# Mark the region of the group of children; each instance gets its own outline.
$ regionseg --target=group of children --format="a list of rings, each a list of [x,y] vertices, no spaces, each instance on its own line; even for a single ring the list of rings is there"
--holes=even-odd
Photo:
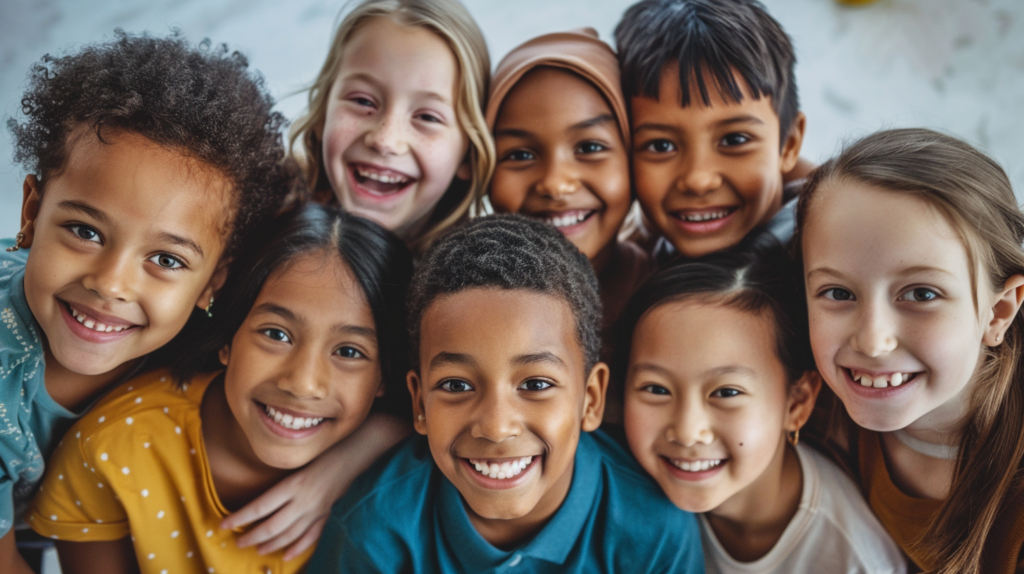
[[[626,11],[615,32],[617,54],[590,29],[543,35],[516,47],[492,73],[483,34],[458,0],[362,0],[345,13],[286,150],[282,118],[244,57],[221,46],[126,33],[32,67],[20,119],[8,121],[26,177],[20,230],[0,254],[0,571],[32,572],[22,554],[37,540],[53,539],[64,572],[874,572],[1010,573],[1024,570],[1024,318],[1024,217],[1002,168],[961,140],[924,129],[887,130],[865,137],[816,169],[799,157],[806,121],[798,106],[792,44],[757,0],[641,0]]]

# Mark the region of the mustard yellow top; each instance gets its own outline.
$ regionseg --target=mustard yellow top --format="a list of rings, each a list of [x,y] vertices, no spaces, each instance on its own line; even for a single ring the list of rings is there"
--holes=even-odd
[[[883,525],[904,552],[924,571],[931,571],[939,566],[931,557],[915,551],[913,543],[923,534],[940,509],[942,501],[912,497],[902,492],[893,482],[886,466],[879,433],[860,429],[858,440],[859,459],[861,483],[867,495],[869,504]],[[1022,557],[1020,550],[1024,541],[1024,499],[1019,496],[1009,500],[998,516],[986,540],[983,558],[983,572],[995,574],[1014,574]]]
[[[28,518],[30,526],[41,535],[72,541],[111,541],[131,535],[142,574],[199,573],[292,573],[300,571],[311,555],[312,550],[284,563],[282,551],[259,557],[256,547],[239,548],[235,542],[243,530],[221,530],[218,523],[228,514],[215,492],[201,430],[200,407],[203,393],[218,373],[200,375],[183,389],[176,387],[167,371],[155,371],[138,377],[112,392],[72,427],[50,460],[43,485],[32,504]]]

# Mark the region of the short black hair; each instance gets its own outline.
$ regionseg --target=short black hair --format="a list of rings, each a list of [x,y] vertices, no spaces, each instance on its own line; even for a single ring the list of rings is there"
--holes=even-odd
[[[161,354],[179,384],[186,382],[197,374],[222,368],[218,360],[218,352],[230,342],[245,320],[268,278],[276,271],[283,269],[304,254],[321,252],[341,258],[351,271],[368,302],[375,324],[381,373],[386,389],[384,400],[396,412],[408,411],[410,402],[403,379],[408,369],[404,301],[412,270],[411,255],[401,240],[377,224],[334,208],[315,204],[306,204],[283,214],[260,228],[252,237],[260,239],[248,245],[239,259],[232,264],[228,280],[212,308],[213,318],[197,326],[193,321]]]
[[[641,0],[626,11],[615,30],[623,93],[628,102],[633,97],[658,98],[662,69],[673,63],[678,64],[683,107],[690,106],[690,84],[695,81],[704,106],[710,105],[709,92],[703,74],[709,73],[722,97],[737,102],[742,100],[742,93],[733,73],[734,68],[747,85],[754,99],[769,95],[780,122],[780,137],[784,142],[800,109],[794,73],[795,55],[791,41],[778,22],[769,15],[765,7],[757,0]]]
[[[223,219],[231,231],[225,239],[225,258],[234,254],[247,232],[279,211],[287,199],[298,192],[297,171],[286,157],[282,131],[287,123],[282,114],[272,111],[274,103],[259,73],[248,69],[247,59],[238,52],[230,52],[225,44],[213,46],[208,39],[193,48],[178,30],[165,38],[129,34],[118,27],[111,41],[86,45],[73,53],[56,57],[48,54],[30,68],[27,88],[21,100],[23,124],[10,117],[6,123],[14,138],[14,161],[39,177],[44,191],[48,179],[62,172],[69,154],[69,137],[78,126],[88,126],[102,142],[106,131],[129,131],[212,166],[227,178],[234,188],[231,214]]]
[[[615,327],[616,337],[612,374],[617,393],[622,391],[627,372],[634,331],[643,316],[656,307],[678,301],[694,300],[716,303],[768,318],[774,326],[777,356],[785,369],[789,382],[794,382],[814,366],[809,342],[805,301],[797,267],[779,241],[762,240],[742,243],[732,248],[692,260],[688,260],[672,265],[649,278],[632,296]]]
[[[574,316],[577,337],[588,373],[597,362],[600,350],[601,305],[597,280],[588,259],[566,237],[550,224],[516,214],[482,216],[462,224],[440,239],[428,250],[413,277],[409,295],[410,360],[415,369],[419,367],[419,349],[421,321],[425,311],[436,298],[476,287],[490,287],[508,290],[528,290],[560,298],[568,304]]]

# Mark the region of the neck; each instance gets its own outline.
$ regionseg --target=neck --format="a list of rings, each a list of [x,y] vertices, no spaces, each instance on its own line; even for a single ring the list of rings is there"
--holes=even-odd
[[[707,519],[716,537],[731,557],[740,561],[747,562],[759,559],[769,552],[776,544],[798,509],[803,489],[803,475],[795,449],[781,439],[775,456],[767,469],[752,483],[719,506],[707,513]]]
[[[47,392],[59,405],[73,412],[80,412],[90,405],[97,397],[114,386],[134,370],[143,359],[141,358],[125,363],[110,371],[97,375],[83,375],[69,370],[59,363],[54,357],[47,346],[44,351],[45,369],[44,381]]]
[[[289,474],[289,470],[275,468],[263,463],[255,453],[247,437],[231,411],[224,392],[223,376],[218,376],[207,389],[202,400],[200,413],[204,443],[216,493],[224,506],[230,511],[236,510],[257,497]]]
[[[509,519],[493,519],[480,516],[467,505],[464,506],[471,523],[485,540],[496,547],[505,550],[510,550],[539,531],[555,513],[564,501],[571,485],[574,463],[568,467],[563,475],[542,497],[535,507],[527,514],[521,517]]]

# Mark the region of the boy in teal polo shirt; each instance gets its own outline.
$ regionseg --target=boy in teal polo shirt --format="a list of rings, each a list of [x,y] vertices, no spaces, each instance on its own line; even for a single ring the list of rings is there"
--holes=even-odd
[[[346,496],[335,505],[309,568],[311,572],[663,572],[684,573],[705,571],[695,517],[675,508],[620,447],[599,431],[608,376],[608,366],[598,362],[600,311],[597,283],[587,259],[553,227],[518,215],[477,218],[439,241],[425,257],[414,278],[409,298],[413,369],[408,376],[418,437],[411,439],[359,479]]]

